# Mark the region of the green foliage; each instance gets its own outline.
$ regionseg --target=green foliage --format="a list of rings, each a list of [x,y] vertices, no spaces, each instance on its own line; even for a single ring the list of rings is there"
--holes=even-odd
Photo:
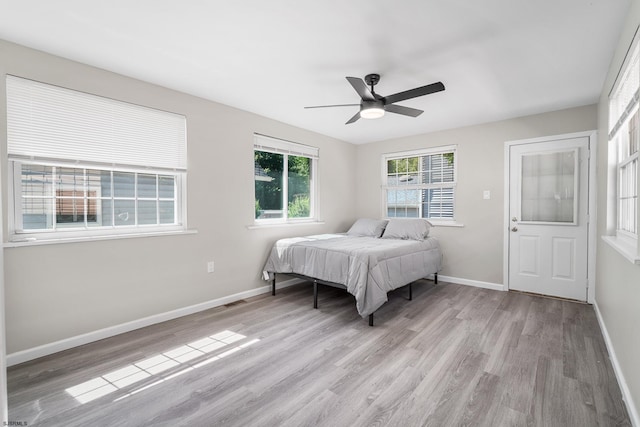
[[[267,176],[255,180],[255,193],[256,199],[255,214],[257,219],[264,210],[271,210],[278,211],[283,209],[283,181],[285,166],[285,156],[281,154],[258,151],[254,151],[254,162]],[[287,192],[288,216],[292,218],[310,217],[310,195],[311,159],[305,157],[289,155],[286,166],[288,175]]]
[[[254,159],[256,163],[260,165],[263,169],[269,176],[273,176],[282,173],[283,169],[283,155],[274,153],[259,151],[254,151]]]
[[[260,203],[259,200],[256,199],[255,202],[255,218],[257,219],[260,217],[261,213]]]
[[[396,173],[400,173],[419,172],[419,165],[420,157],[409,157],[411,158],[406,158],[390,160],[388,162],[388,174]]]
[[[306,218],[310,216],[310,199],[308,195],[304,194],[300,195],[296,195],[292,201],[288,205],[288,218]]]
[[[454,161],[454,153],[452,152],[448,153],[444,153],[443,156],[448,161],[449,165],[453,165]]]
[[[395,159],[387,161],[387,174],[393,174],[397,173],[401,174],[414,172],[418,172],[420,168],[420,163],[421,157],[411,157],[407,158]],[[443,153],[442,157],[448,161],[449,165],[453,165],[454,161],[454,152],[449,152],[447,153]]]
[[[310,177],[310,169],[311,159],[305,157],[293,156],[289,156],[288,160],[289,174],[295,174],[299,176]]]
[[[277,210],[282,209],[282,182],[284,163],[284,155],[259,151],[254,151],[254,157],[255,163],[272,179],[263,181],[255,180],[255,195],[260,205],[262,210]]]

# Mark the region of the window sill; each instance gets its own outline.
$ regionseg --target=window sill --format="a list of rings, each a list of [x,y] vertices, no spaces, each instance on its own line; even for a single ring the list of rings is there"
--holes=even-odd
[[[112,240],[134,238],[178,235],[197,234],[197,230],[171,230],[169,231],[131,232],[133,233],[119,234],[91,235],[68,237],[45,237],[41,238],[27,237],[21,240],[19,236],[14,236],[14,240],[4,243],[3,247],[7,248],[44,245],[70,243],[74,243],[92,241]]]
[[[281,222],[275,222],[259,224],[248,225],[247,228],[251,230],[256,229],[274,228],[283,227],[299,226],[318,225],[323,225],[326,223],[323,221],[310,220],[308,221]]]
[[[453,221],[432,220],[427,220],[435,227],[464,227],[464,224]]]
[[[630,242],[625,239],[622,239],[615,236],[602,236],[602,239],[607,243],[614,249],[622,255],[629,261],[637,265],[640,265],[640,255],[638,254],[637,243],[635,247],[631,242]]]

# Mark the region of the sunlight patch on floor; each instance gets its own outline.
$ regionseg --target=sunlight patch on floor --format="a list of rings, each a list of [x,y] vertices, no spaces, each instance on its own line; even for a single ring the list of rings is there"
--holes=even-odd
[[[159,376],[163,372],[175,367],[185,364],[248,337],[231,331],[226,330],[210,336],[204,337],[192,342],[153,356],[90,380],[66,389],[66,392],[82,404],[89,402],[153,376]],[[186,368],[158,380],[117,399],[119,400],[147,389],[195,369],[221,359],[258,342],[260,339],[254,339],[245,343],[232,348],[220,354],[205,359],[193,365],[186,365]]]

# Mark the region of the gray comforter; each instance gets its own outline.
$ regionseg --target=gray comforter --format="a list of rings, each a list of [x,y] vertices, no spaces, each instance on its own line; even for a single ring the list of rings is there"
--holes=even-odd
[[[294,273],[344,285],[349,293],[355,296],[357,309],[360,315],[364,317],[372,313],[387,301],[387,292],[439,271],[441,267],[442,255],[438,241],[434,238],[428,238],[423,241],[387,239],[349,236],[344,234],[326,234],[313,236],[283,239],[275,242],[263,271],[271,273]]]

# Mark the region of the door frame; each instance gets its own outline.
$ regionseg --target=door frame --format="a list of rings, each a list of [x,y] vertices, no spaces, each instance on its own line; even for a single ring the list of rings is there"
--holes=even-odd
[[[510,203],[510,153],[511,147],[518,145],[547,142],[564,139],[587,137],[589,149],[588,176],[588,202],[587,215],[588,223],[587,240],[588,244],[587,257],[587,302],[591,304],[595,301],[595,272],[597,223],[596,198],[597,193],[596,170],[597,148],[597,130],[561,134],[535,138],[508,141],[504,142],[504,200],[503,223],[503,282],[504,290],[510,290],[509,275],[509,248],[510,226],[509,215]],[[557,146],[562,147],[561,142]]]

